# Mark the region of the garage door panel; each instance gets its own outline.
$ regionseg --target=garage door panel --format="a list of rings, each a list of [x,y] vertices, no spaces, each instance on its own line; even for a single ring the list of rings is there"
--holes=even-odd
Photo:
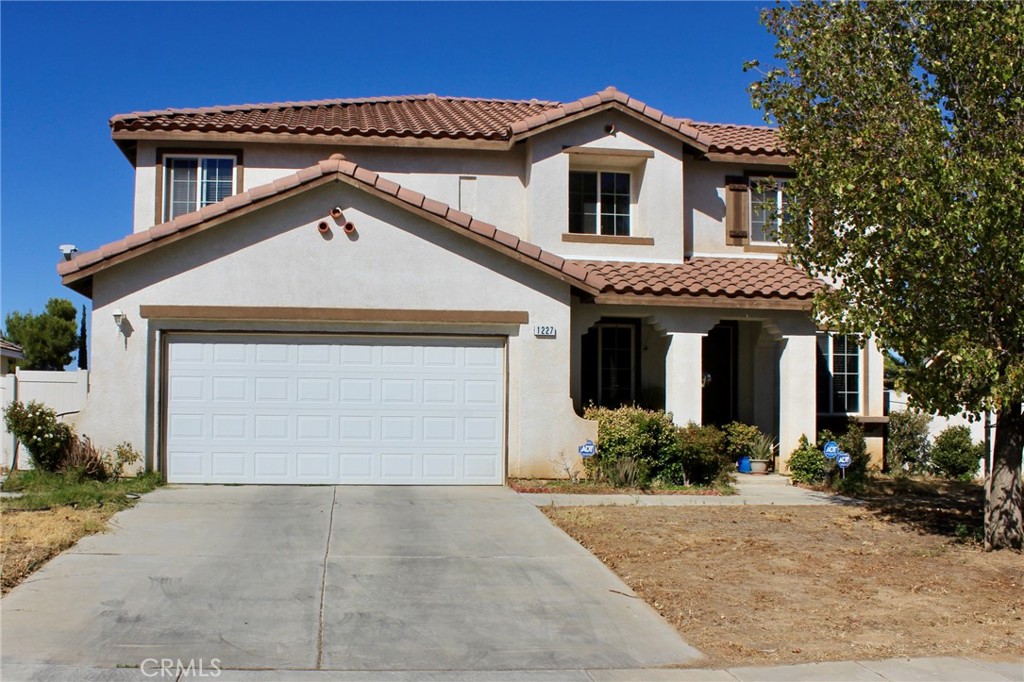
[[[168,480],[175,482],[418,484],[501,483],[503,479],[504,441],[504,353],[501,341],[486,339],[436,339],[385,337],[339,337],[328,341],[296,338],[239,340],[213,336],[198,340],[181,336],[171,339],[168,350],[167,433]]]
[[[256,452],[253,454],[254,466],[253,476],[259,482],[266,482],[287,481],[295,477],[294,457],[287,452]]]

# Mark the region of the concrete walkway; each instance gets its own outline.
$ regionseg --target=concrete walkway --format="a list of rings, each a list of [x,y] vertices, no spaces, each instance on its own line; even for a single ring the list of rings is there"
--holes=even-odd
[[[814,491],[790,485],[787,477],[775,475],[760,476],[754,475],[737,475],[736,487],[739,494],[729,496],[653,494],[646,495],[606,494],[523,493],[522,497],[538,506],[717,506],[774,505],[805,506],[812,505],[858,505],[858,501],[847,497]]]
[[[510,671],[445,671],[423,670],[383,672],[379,671],[238,670],[218,669],[216,677],[208,667],[205,676],[183,674],[160,677],[158,664],[143,669],[107,669],[63,666],[3,665],[2,671],[4,682],[62,682],[72,680],[79,682],[140,682],[146,680],[172,680],[215,679],[222,682],[573,682],[1020,682],[1024,677],[1024,660],[1016,662],[965,658],[922,658],[820,663],[767,667],[752,667],[721,669],[599,669]]]
[[[226,668],[287,671],[286,680],[306,671],[513,670],[578,670],[586,668],[639,668],[686,664],[701,656],[611,571],[510,489],[497,487],[411,487],[195,486],[160,489],[114,519],[114,532],[90,536],[52,561],[1,600],[4,681],[36,669],[7,667],[16,663],[111,668],[140,665],[145,659],[202,660]]]

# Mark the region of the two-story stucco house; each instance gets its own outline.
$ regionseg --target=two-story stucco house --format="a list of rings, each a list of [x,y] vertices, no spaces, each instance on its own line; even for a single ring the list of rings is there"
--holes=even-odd
[[[596,424],[581,417],[585,405],[634,403],[671,411],[678,423],[750,422],[779,438],[782,464],[800,439],[830,421],[856,415],[871,423],[882,415],[882,356],[815,329],[808,308],[816,283],[778,260],[771,224],[784,199],[788,157],[770,128],[694,122],[669,116],[612,88],[570,103],[413,96],[154,111],[113,117],[112,137],[136,170],[134,233],[58,265],[64,284],[93,298],[92,391],[78,427],[103,446],[130,438],[171,482],[501,484],[508,477],[557,475],[551,461],[596,437]]]

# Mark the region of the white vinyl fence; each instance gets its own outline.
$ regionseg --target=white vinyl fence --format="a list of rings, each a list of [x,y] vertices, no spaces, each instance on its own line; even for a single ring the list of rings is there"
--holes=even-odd
[[[44,404],[53,409],[63,418],[81,411],[85,405],[88,392],[89,372],[84,370],[70,371],[28,371],[17,369],[15,374],[8,374],[0,377],[0,408],[6,407],[11,401],[18,400],[26,404],[31,401],[36,401]],[[11,466],[15,445],[15,440],[0,419],[0,466],[8,470]],[[22,448],[18,451],[19,468],[30,466],[28,453]]]

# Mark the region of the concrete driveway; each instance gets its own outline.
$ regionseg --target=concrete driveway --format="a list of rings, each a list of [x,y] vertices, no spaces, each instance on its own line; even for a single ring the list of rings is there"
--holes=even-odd
[[[554,670],[651,667],[691,661],[700,655],[599,561],[547,521],[534,506],[506,488],[344,487],[194,487],[166,488],[146,496],[138,506],[115,517],[115,532],[86,538],[3,598],[2,647],[4,664],[33,663],[110,667],[139,665],[145,658],[218,661],[220,668],[292,670],[411,671]]]

